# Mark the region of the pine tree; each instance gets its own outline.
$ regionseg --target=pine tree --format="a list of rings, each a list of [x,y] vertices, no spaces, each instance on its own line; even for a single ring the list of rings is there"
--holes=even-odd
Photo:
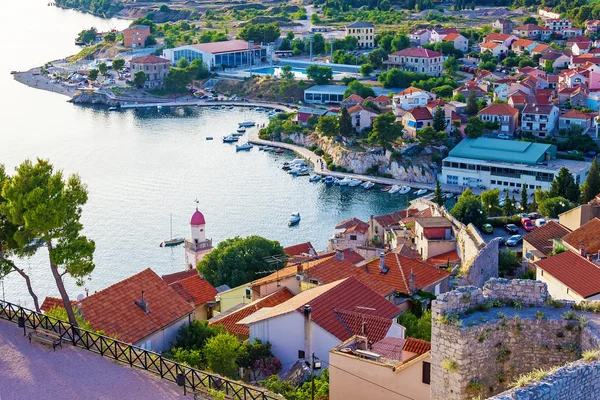
[[[595,157],[592,163],[587,177],[582,189],[582,194],[581,203],[584,204],[595,198],[600,192],[600,166],[597,157]]]
[[[352,135],[353,131],[352,123],[352,119],[348,112],[348,110],[344,107],[343,106],[339,120],[339,131],[341,136],[347,136],[345,137]]]
[[[503,212],[504,216],[507,216],[511,214],[512,210],[512,205],[511,201],[509,197],[509,193],[508,189],[505,189],[504,205],[502,207]]]
[[[527,185],[525,184],[522,185],[521,194],[521,201],[520,199],[522,209],[526,212],[527,210],[528,212],[528,200]]]
[[[471,116],[477,114],[479,110],[478,103],[477,105],[476,95],[474,90],[470,90],[467,99],[466,107],[465,112],[466,110],[467,115]]]
[[[574,178],[570,171],[566,167],[562,167],[559,171],[558,175],[554,179],[551,184],[549,195],[550,198],[555,197],[563,197],[572,202],[577,202],[580,198],[580,191],[579,187],[576,183]]]
[[[433,201],[437,204],[441,206],[444,204],[444,201],[440,182],[436,179],[436,186],[434,194]]]
[[[432,127],[433,125],[434,130],[439,132],[444,131],[445,131],[446,127],[446,120],[444,108],[443,110],[442,107],[438,105],[434,113]]]

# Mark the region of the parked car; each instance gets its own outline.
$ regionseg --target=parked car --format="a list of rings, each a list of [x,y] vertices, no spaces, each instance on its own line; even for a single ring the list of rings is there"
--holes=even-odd
[[[504,134],[498,134],[497,137],[499,139],[509,140],[511,138],[508,135]]]
[[[530,232],[536,229],[533,223],[529,220],[528,220],[524,223],[523,228],[524,228],[526,232]]]
[[[500,240],[499,241],[499,246],[505,245],[506,243],[506,238],[502,237],[497,237],[496,239]]]
[[[493,228],[491,224],[484,224],[482,227],[483,232],[488,233],[488,234],[493,233],[494,228]]]
[[[517,246],[522,240],[522,236],[520,235],[513,235],[507,239],[506,244],[508,246]]]
[[[531,220],[528,216],[526,217],[522,217],[521,220],[521,225],[524,226],[528,221],[530,224]]]
[[[517,234],[519,231],[517,226],[513,224],[506,224],[504,227],[504,228],[508,233],[513,234]]]
[[[542,217],[539,213],[535,212],[531,212],[533,213],[529,213],[528,215],[530,219],[534,220]]]
[[[535,221],[535,226],[539,228],[540,227],[544,226],[547,222],[545,219],[541,218],[540,218],[536,220]]]
[[[522,218],[520,219],[526,218],[531,219],[529,214],[525,213],[522,213],[518,215]]]

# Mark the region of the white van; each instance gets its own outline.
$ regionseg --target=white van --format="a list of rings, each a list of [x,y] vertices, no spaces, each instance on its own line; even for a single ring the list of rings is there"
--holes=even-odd
[[[539,218],[535,220],[535,226],[539,228],[540,227],[544,226],[547,222],[546,220],[542,218]]]

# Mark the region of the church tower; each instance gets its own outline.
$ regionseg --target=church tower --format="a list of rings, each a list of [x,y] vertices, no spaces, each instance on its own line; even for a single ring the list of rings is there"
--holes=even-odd
[[[190,221],[191,233],[191,237],[185,239],[185,260],[186,266],[190,269],[195,269],[198,263],[204,256],[212,251],[212,239],[206,239],[205,227],[206,223],[204,215],[199,211],[196,205],[196,210],[193,214]]]

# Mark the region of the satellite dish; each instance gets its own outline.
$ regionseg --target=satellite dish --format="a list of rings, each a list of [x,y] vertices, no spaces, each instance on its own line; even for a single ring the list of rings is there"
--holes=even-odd
[[[527,258],[525,259],[530,259],[532,255],[530,254],[532,253],[527,252],[525,256]]]
[[[79,302],[83,300],[85,298],[83,294],[78,294],[77,297],[77,301],[79,301]]]

